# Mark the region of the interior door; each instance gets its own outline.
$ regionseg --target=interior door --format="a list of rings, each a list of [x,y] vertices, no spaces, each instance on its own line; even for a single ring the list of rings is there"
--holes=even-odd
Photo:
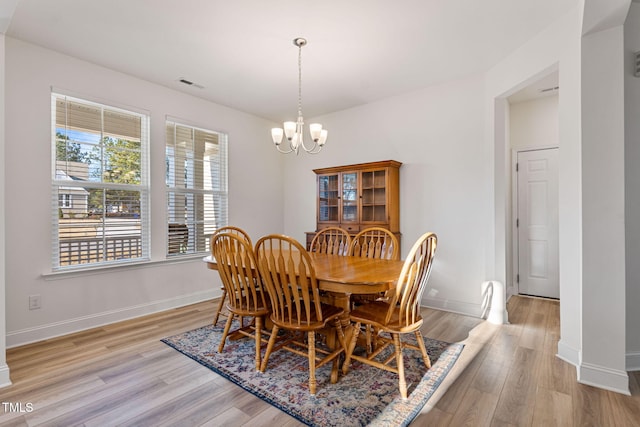
[[[559,298],[558,202],[558,148],[517,152],[517,197],[518,285],[519,293],[523,294],[554,298]]]

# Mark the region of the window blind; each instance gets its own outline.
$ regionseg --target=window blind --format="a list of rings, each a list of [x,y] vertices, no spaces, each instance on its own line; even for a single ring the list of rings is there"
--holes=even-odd
[[[53,245],[52,268],[56,270],[144,260],[149,260],[149,190],[147,166],[148,146],[148,116],[146,115],[52,92],[52,187]]]
[[[228,224],[227,140],[226,134],[182,124],[168,119],[166,123],[166,162],[167,236],[167,256],[172,257],[189,254],[209,252],[209,237],[219,228]]]

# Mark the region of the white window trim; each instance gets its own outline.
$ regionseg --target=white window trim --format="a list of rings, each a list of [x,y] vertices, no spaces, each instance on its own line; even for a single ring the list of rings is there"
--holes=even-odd
[[[165,125],[165,133],[168,125],[179,126],[197,131],[208,133],[217,134],[220,153],[219,157],[222,164],[222,173],[220,185],[220,189],[210,189],[184,188],[173,186],[166,186],[165,197],[165,207],[168,209],[169,202],[172,194],[177,195],[181,194],[188,195],[208,195],[214,198],[222,198],[223,205],[219,213],[222,219],[216,223],[210,234],[214,232],[216,228],[228,225],[228,205],[229,201],[228,180],[228,134],[222,131],[212,130],[205,127],[196,125],[190,121],[168,116],[166,116]],[[169,236],[168,232],[166,236],[167,242],[165,246],[167,259],[186,258],[197,256],[207,255],[209,250],[208,245],[208,238],[206,242],[206,247],[201,250],[189,251],[185,253],[169,253]],[[167,209],[166,226],[168,229],[171,220]],[[165,163],[167,160],[168,142],[165,140]],[[176,164],[169,164],[170,170],[174,170]]]
[[[91,271],[98,271],[128,265],[134,265],[149,262],[150,258],[150,186],[149,159],[150,137],[150,115],[147,111],[135,108],[119,106],[115,103],[72,93],[51,87],[51,133],[52,153],[51,157],[52,165],[52,251],[51,272],[42,276],[50,276],[76,272]],[[85,183],[81,182],[56,180],[56,114],[55,101],[56,97],[63,97],[81,103],[140,117],[141,122],[140,149],[140,184],[119,184],[115,185],[98,182]],[[56,191],[61,187],[84,187],[140,191],[141,243],[142,256],[121,260],[86,263],[67,266],[60,266],[59,211],[60,207]]]

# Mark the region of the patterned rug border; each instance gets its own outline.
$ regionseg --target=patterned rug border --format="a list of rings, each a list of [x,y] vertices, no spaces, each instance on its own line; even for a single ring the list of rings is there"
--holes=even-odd
[[[413,390],[409,390],[410,395],[406,401],[402,401],[398,395],[377,417],[369,422],[368,426],[396,426],[407,427],[419,413],[443,381],[463,350],[465,344],[457,343],[450,343],[425,337],[425,342],[431,341],[437,343],[447,345],[436,361],[432,359],[432,367],[426,371],[421,380]],[[284,405],[265,394],[252,383],[236,376],[214,365],[211,361],[199,353],[193,353],[182,349],[173,339],[198,331],[208,329],[218,329],[212,325],[208,325],[161,339],[161,341],[170,347],[235,384],[255,396],[293,417],[304,424],[313,427],[320,427],[325,424],[317,424],[306,418],[298,411],[293,408]],[[212,351],[217,351],[217,347]]]

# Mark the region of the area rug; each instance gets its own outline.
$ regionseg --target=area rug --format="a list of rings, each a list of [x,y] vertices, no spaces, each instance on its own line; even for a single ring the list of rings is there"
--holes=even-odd
[[[462,351],[463,345],[458,343],[452,344],[424,337],[425,343],[433,366],[427,370],[422,361],[419,351],[404,350],[405,372],[409,395],[406,401],[401,400],[398,388],[398,378],[395,374],[353,361],[347,375],[341,375],[337,384],[330,384],[331,363],[316,369],[317,388],[315,397],[310,395],[308,389],[308,362],[306,358],[283,350],[275,352],[271,355],[267,369],[264,373],[256,372],[254,341],[250,338],[244,338],[226,343],[223,353],[219,354],[217,350],[223,327],[210,325],[164,339],[163,342],[307,425],[314,426],[406,426],[413,420],[446,376]],[[413,335],[402,338],[415,341]]]

